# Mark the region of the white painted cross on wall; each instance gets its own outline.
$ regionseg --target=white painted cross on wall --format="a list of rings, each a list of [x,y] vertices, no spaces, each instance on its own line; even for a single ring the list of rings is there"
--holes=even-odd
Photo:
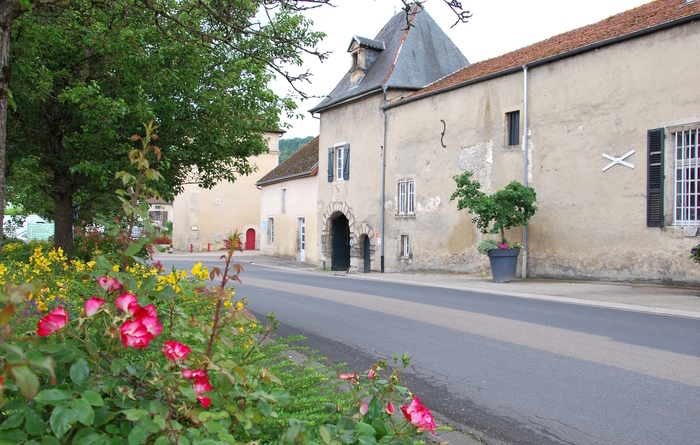
[[[602,168],[603,173],[604,172],[609,169],[615,165],[620,164],[628,167],[634,169],[634,165],[628,162],[623,161],[630,156],[636,152],[633,148],[632,150],[626,153],[618,158],[603,153],[602,156],[607,159],[614,161]]]

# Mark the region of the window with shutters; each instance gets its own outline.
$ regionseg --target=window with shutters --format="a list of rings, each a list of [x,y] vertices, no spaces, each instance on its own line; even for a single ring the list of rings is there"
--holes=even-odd
[[[673,133],[674,149],[674,225],[700,225],[700,161],[700,128],[691,129],[678,131]]]
[[[515,146],[520,144],[520,111],[514,111],[506,113],[506,140],[508,146]]]
[[[414,215],[414,203],[415,197],[414,184],[414,180],[400,180],[398,183],[398,200],[397,205],[398,215]]]
[[[350,144],[338,144],[333,147],[329,148],[328,167],[329,165],[328,174],[328,182],[333,182],[334,177],[338,180],[348,180],[349,176]]]
[[[647,192],[647,226],[652,227],[663,227],[664,223],[663,189],[664,167],[664,128],[649,130],[647,136],[648,153]]]

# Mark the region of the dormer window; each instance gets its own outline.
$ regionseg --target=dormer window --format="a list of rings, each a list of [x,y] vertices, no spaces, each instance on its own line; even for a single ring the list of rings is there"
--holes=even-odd
[[[358,85],[371,65],[377,58],[379,54],[384,48],[384,43],[382,42],[355,36],[354,35],[348,50],[351,54],[352,59],[352,63],[350,71],[350,80],[351,86]]]

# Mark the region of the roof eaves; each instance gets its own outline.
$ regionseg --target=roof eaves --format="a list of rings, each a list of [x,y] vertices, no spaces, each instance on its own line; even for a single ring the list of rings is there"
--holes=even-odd
[[[318,106],[307,111],[311,113],[316,113],[330,109],[347,103],[361,98],[375,93],[382,90],[382,85],[377,85],[377,86],[366,91],[355,95],[351,95],[337,102],[331,102],[326,105],[322,106]]]
[[[315,163],[313,167],[303,172],[276,178],[264,181],[258,181],[255,185],[259,187],[270,185],[277,183],[282,182],[293,179],[297,179],[303,177],[310,177],[315,176],[315,173],[317,173],[319,167],[319,163]]]
[[[597,42],[590,44],[541,59],[526,63],[522,65],[509,68],[490,74],[424,93],[417,92],[416,95],[399,101],[387,104],[382,107],[385,110],[403,105],[425,98],[440,94],[514,73],[515,72],[522,71],[524,67],[532,68],[570,57],[600,48],[677,26],[700,19],[700,13],[696,13],[667,22]],[[436,83],[452,74],[437,80],[424,88]]]

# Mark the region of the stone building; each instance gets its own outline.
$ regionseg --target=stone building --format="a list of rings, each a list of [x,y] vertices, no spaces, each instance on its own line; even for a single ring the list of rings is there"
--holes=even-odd
[[[315,234],[317,229],[317,201],[319,160],[318,156],[319,138],[316,137],[259,180],[256,185],[262,190],[260,214],[261,227],[260,248],[261,254],[289,258],[315,265],[317,261],[317,247]]]
[[[452,177],[470,169],[488,193],[501,188],[515,179],[536,189],[539,209],[524,234],[522,228],[505,234],[510,241],[526,242],[527,254],[520,262],[528,276],[700,284],[700,270],[688,258],[691,247],[697,244],[700,219],[700,91],[696,86],[700,62],[700,1],[659,0],[507,54],[464,67],[412,94],[401,91],[385,100],[382,93],[337,100],[332,108],[321,103],[314,111],[321,112],[320,155],[328,154],[329,182],[319,180],[319,257],[341,261],[336,253],[346,251],[333,237],[335,221],[347,215],[352,240],[366,233],[373,244],[377,232],[383,232],[385,269],[390,270],[449,270],[457,272],[488,273],[487,258],[478,254],[476,247],[483,238],[466,211],[458,212],[450,197],[456,186]],[[338,160],[348,145],[353,148],[350,180],[337,180],[342,172]],[[382,187],[381,146],[385,147],[385,179]],[[340,84],[350,89],[352,69]],[[363,271],[359,260],[349,266]]]
[[[268,141],[269,152],[252,158],[248,161],[258,169],[250,175],[238,177],[234,183],[226,182],[217,183],[212,189],[205,189],[196,184],[185,185],[184,191],[173,200],[173,249],[182,251],[191,249],[199,251],[225,249],[225,241],[236,229],[240,234],[244,249],[249,250],[259,249],[260,231],[259,221],[261,200],[261,192],[256,186],[256,182],[265,174],[277,166],[279,162],[279,139],[281,132],[269,132],[265,134]]]
[[[355,35],[349,45],[351,68],[327,98],[309,111],[320,114],[319,158],[323,163],[328,162],[327,179],[318,180],[318,266],[325,264],[336,270],[350,269],[368,271],[381,269],[381,246],[378,241],[379,229],[383,212],[381,199],[384,126],[381,107],[403,97],[469,64],[467,60],[426,12],[414,9],[409,18],[413,26],[408,27],[405,14],[395,14],[373,40]]]

